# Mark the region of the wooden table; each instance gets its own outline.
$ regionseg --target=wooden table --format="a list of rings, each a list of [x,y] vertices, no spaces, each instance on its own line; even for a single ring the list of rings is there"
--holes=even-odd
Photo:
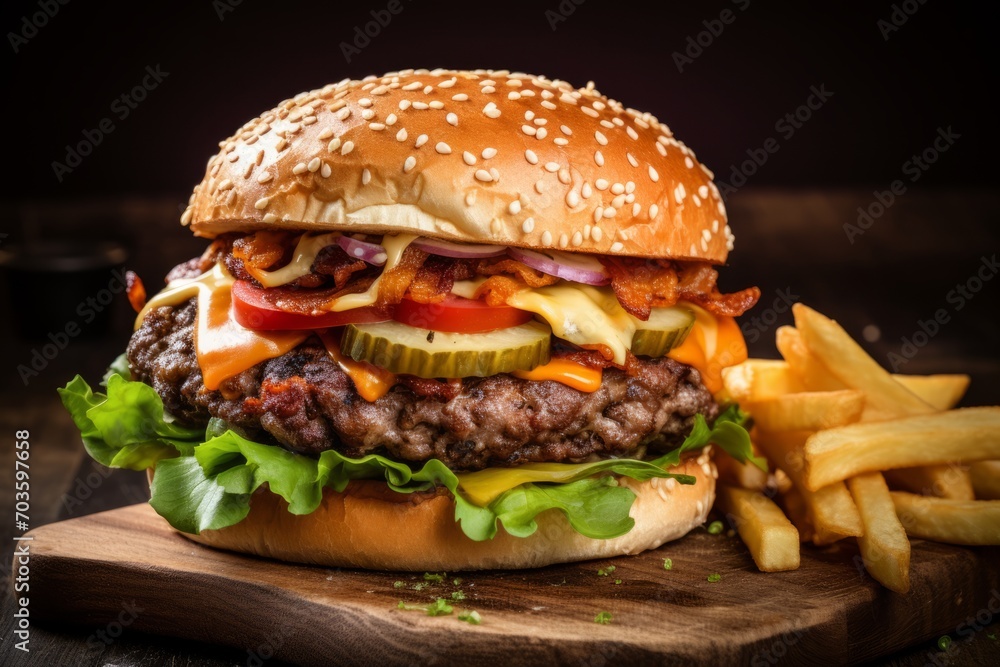
[[[1000,197],[989,192],[908,193],[853,245],[847,239],[842,225],[856,219],[856,209],[871,199],[870,191],[755,191],[747,187],[730,202],[731,217],[739,240],[730,266],[723,271],[723,288],[737,289],[751,282],[760,285],[764,296],[755,313],[761,316],[760,325],[749,325],[751,355],[774,356],[773,333],[777,326],[790,322],[790,314],[781,312],[780,301],[787,293],[840,320],[859,340],[863,329],[877,327],[878,339],[863,343],[883,364],[937,307],[951,308],[952,320],[900,370],[911,373],[966,372],[974,376],[966,405],[1000,404],[1000,335],[994,315],[1000,281],[988,282],[959,311],[946,299],[951,289],[967,280],[1000,246]],[[26,387],[10,370],[28,358],[39,342],[19,341],[6,326],[0,334],[9,372],[0,395],[0,424],[8,435],[25,428],[32,433],[32,526],[134,503],[147,496],[143,474],[118,471],[108,474],[84,458],[77,434],[53,392],[77,371],[96,382],[102,367],[125,346],[130,315],[120,303],[112,332],[92,340],[77,340]],[[30,660],[12,646],[14,602],[5,594],[0,612],[0,665],[229,665],[253,662],[248,652],[128,631],[108,646],[92,638],[96,627],[32,627]],[[986,630],[942,653],[932,640],[882,661],[894,665],[951,664],[998,664],[1000,624],[994,621]],[[135,246],[132,265],[160,267],[187,256],[170,257],[172,248],[190,248],[190,240],[177,228],[174,201],[121,205],[121,210],[141,210],[150,239],[161,232],[165,241]],[[12,495],[5,480],[0,491],[2,573],[7,574],[13,548]],[[0,447],[0,471],[13,470],[13,449]],[[67,210],[41,207],[50,212],[57,235],[59,221],[71,217]],[[157,284],[150,274],[146,286]]]

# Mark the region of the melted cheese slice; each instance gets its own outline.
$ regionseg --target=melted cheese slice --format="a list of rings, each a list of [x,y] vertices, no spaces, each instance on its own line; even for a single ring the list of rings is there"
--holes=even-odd
[[[151,299],[135,321],[137,327],[150,310],[163,306],[176,306],[193,297],[197,297],[197,311],[195,333],[195,348],[205,387],[210,390],[217,390],[222,382],[268,359],[277,357],[293,349],[311,335],[311,331],[256,331],[242,327],[231,317],[231,286],[234,280],[221,263],[193,280],[177,281]]]
[[[287,284],[312,272],[311,268],[317,256],[322,249],[337,242],[337,238],[342,234],[338,232],[317,235],[303,234],[297,243],[292,260],[286,266],[274,271],[257,270],[246,264],[247,271],[264,287],[275,287]]]
[[[546,364],[537,367],[529,371],[516,370],[512,372],[514,376],[525,380],[540,381],[549,380],[559,382],[583,392],[591,393],[600,388],[602,380],[602,370],[598,368],[592,368],[567,359],[554,359]]]
[[[358,362],[341,353],[339,341],[327,332],[323,332],[320,337],[330,356],[353,382],[360,396],[369,402],[374,402],[390,391],[397,381],[397,375],[364,361]]]
[[[406,248],[416,239],[417,235],[400,234],[392,236],[383,236],[382,245],[386,250],[387,258],[382,271],[366,292],[355,294],[349,294],[335,299],[328,304],[325,309],[332,312],[341,312],[346,310],[368,306],[374,304],[377,299],[379,287],[383,276],[390,270],[398,265]]]
[[[716,394],[723,388],[722,375],[723,369],[745,361],[748,356],[746,345],[741,331],[733,317],[717,317],[700,307],[686,302],[685,306],[695,314],[695,322],[692,330],[681,345],[668,352],[667,357],[696,368],[701,374],[703,382],[712,394]]]

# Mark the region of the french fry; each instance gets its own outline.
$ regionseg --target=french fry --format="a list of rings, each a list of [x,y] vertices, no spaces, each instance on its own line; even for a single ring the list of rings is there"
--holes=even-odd
[[[833,376],[848,387],[864,391],[869,404],[876,410],[901,416],[929,414],[935,412],[934,408],[898,382],[862,349],[839,324],[802,304],[794,304],[793,311],[797,327],[808,350],[817,357]]]
[[[970,472],[967,467],[952,464],[925,466],[884,471],[885,480],[895,489],[909,491],[914,493],[958,500],[971,500],[975,499]]]
[[[715,456],[715,463],[718,470],[720,482],[740,488],[762,491],[766,489],[768,481],[768,473],[748,462],[742,463],[727,455]]]
[[[982,461],[971,465],[970,472],[971,480],[976,498],[983,500],[1000,500],[1000,461]]]
[[[901,384],[913,393],[938,410],[948,410],[954,408],[965,394],[970,382],[970,376],[961,374],[911,375],[892,374],[892,378]]]
[[[749,359],[743,363],[723,369],[723,383],[730,396],[739,403],[744,404],[778,397],[786,394],[806,391],[804,386],[785,361],[766,359]]]
[[[805,470],[803,481],[809,489],[816,490],[860,473],[927,465],[973,462],[1000,458],[1000,407],[979,407],[953,410],[930,415],[910,417],[886,422],[860,423],[817,432],[810,436],[804,446]]]
[[[800,562],[799,532],[775,503],[761,492],[724,485],[718,485],[716,503],[735,526],[741,538],[747,546],[759,570],[766,572],[784,571],[798,569]]]
[[[805,500],[800,492],[794,486],[781,493],[779,497],[781,505],[786,514],[799,531],[800,542],[811,542],[814,538],[815,533],[812,521],[809,517],[808,510]]]
[[[811,354],[800,333],[796,328],[789,326],[781,326],[776,333],[776,346],[792,371],[808,391],[835,391],[848,389],[847,385],[836,378],[816,357]]]
[[[806,506],[814,529],[813,542],[819,545],[830,544],[846,537],[856,537],[864,534],[860,516],[846,487],[841,480],[816,490],[809,489],[805,484],[804,475],[805,467],[802,446],[808,436],[808,432],[791,432],[771,433],[760,431],[757,445],[770,461],[787,474],[801,495]]]
[[[900,593],[906,593],[910,587],[909,573],[910,553],[910,544],[903,526],[897,517],[892,497],[883,477],[877,472],[852,477],[847,482],[847,486],[858,509],[865,533],[857,539],[865,568],[883,586]]]
[[[1000,545],[1000,500],[983,500],[965,501],[937,498],[896,491],[890,492],[897,514],[908,535],[946,543],[968,545]]]
[[[805,430],[816,431],[854,423],[860,419],[865,405],[865,394],[857,390],[842,390],[827,392],[804,392],[788,394],[779,397],[748,403],[747,409],[761,428],[768,431],[786,431]]]

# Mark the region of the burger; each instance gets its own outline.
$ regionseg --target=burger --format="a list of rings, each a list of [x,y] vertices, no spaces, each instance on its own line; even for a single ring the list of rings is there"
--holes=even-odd
[[[150,298],[132,273],[128,293],[139,314],[126,354],[111,366],[101,393],[78,377],[60,391],[91,456],[107,466],[150,471],[152,508],[187,538],[216,547],[283,560],[338,566],[402,570],[522,568],[641,552],[682,536],[705,521],[714,499],[713,447],[742,462],[754,461],[741,415],[721,395],[721,370],[747,357],[736,318],[756,303],[759,289],[720,293],[715,266],[725,262],[734,240],[712,173],[661,122],[586,87],[508,71],[408,70],[337,83],[293,97],[244,125],[212,156],[180,222],[210,241],[205,253],[172,269],[164,289]]]

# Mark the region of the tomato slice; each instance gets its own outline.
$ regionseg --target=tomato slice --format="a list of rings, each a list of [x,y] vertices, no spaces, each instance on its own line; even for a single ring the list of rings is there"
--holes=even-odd
[[[245,328],[259,330],[288,330],[321,329],[340,326],[353,323],[370,323],[391,320],[388,312],[372,307],[362,307],[339,312],[320,312],[314,315],[313,305],[327,301],[330,295],[319,294],[328,290],[300,291],[284,288],[259,288],[248,281],[238,280],[232,285],[232,313],[235,320]]]
[[[449,295],[441,302],[424,304],[416,302],[408,298],[403,298],[396,308],[393,317],[396,321],[418,328],[451,333],[480,333],[522,325],[531,320],[533,313],[508,306],[489,306],[481,299],[470,299]]]

